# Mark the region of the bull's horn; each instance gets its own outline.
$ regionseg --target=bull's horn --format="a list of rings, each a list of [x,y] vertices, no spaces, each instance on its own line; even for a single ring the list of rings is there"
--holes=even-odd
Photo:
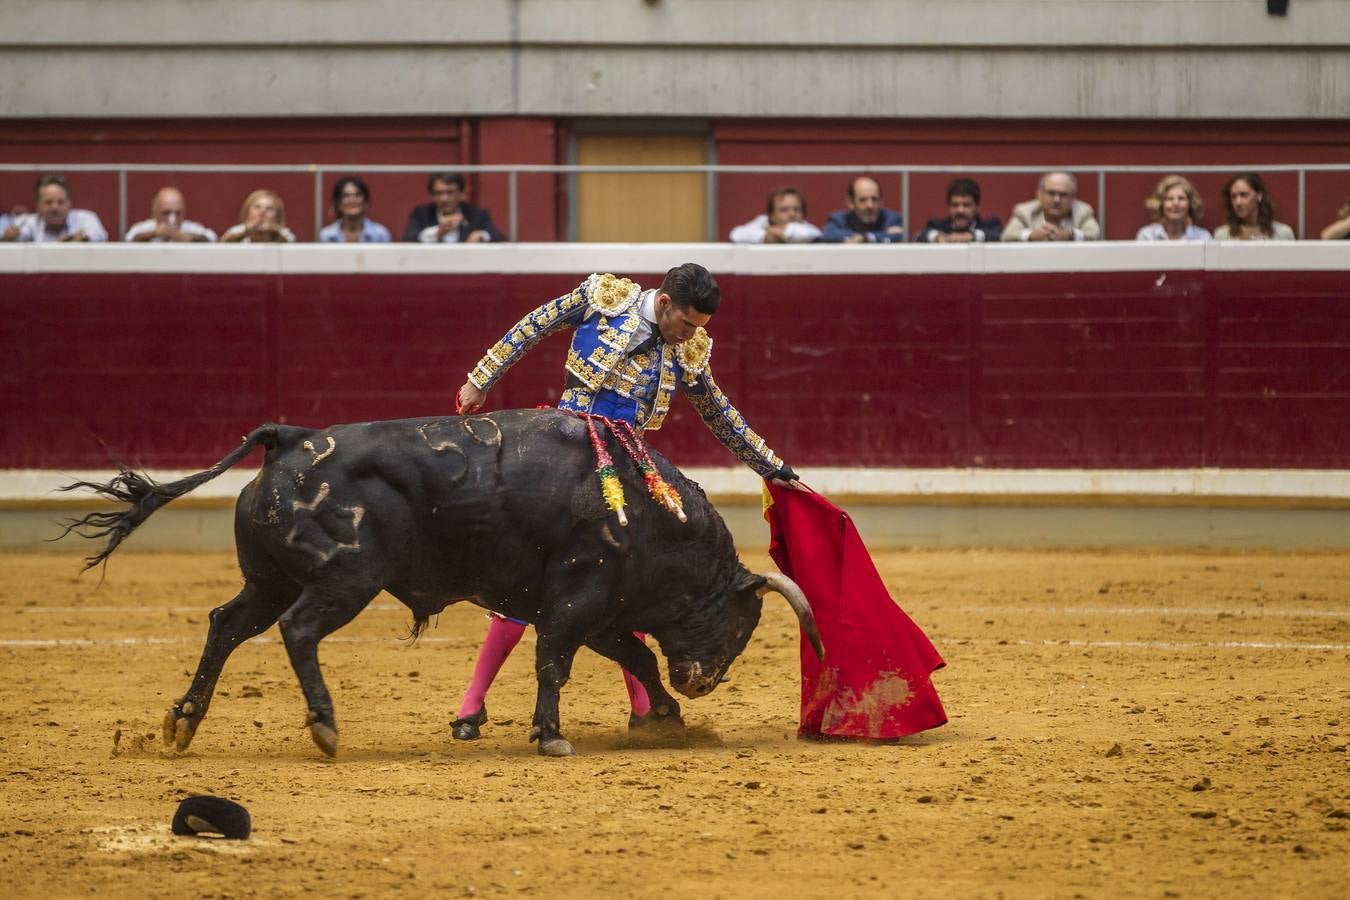
[[[812,610],[804,593],[796,583],[782,573],[765,573],[765,585],[758,590],[760,598],[769,591],[777,592],[784,597],[797,615],[801,627],[809,640],[818,659],[823,660],[824,650]]]

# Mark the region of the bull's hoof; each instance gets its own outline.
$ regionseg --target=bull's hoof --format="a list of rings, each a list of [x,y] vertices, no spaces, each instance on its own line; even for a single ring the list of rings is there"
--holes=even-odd
[[[193,702],[182,699],[168,710],[162,723],[162,736],[165,744],[172,744],[178,752],[185,751],[189,746],[201,721],[202,713]]]
[[[314,722],[309,725],[312,740],[329,758],[335,757],[337,749],[337,733],[335,729],[321,722]]]
[[[488,718],[484,704],[476,713],[469,717],[456,719],[452,723],[452,735],[454,739],[463,741],[474,740],[480,738],[480,727],[488,722]]]
[[[538,751],[540,755],[555,757],[562,757],[575,756],[576,752],[571,743],[562,737],[545,740],[541,740]]]
[[[336,728],[321,721],[319,714],[311,709],[307,715],[307,723],[314,743],[330,758],[335,757],[337,748],[337,733]]]

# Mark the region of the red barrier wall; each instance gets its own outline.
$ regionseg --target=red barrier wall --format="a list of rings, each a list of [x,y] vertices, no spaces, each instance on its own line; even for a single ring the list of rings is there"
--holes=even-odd
[[[1350,291],[1344,271],[1146,271],[1066,274],[719,275],[726,303],[713,328],[717,379],[755,427],[794,465],[956,467],[1350,467]],[[464,373],[517,316],[583,277],[553,274],[2,274],[0,278],[0,468],[107,468],[110,456],[147,466],[201,468],[225,454],[250,427],[269,419],[321,426],[334,422],[450,413]],[[557,400],[566,339],[557,336],[520,364],[490,397],[493,407],[530,406]],[[655,443],[686,465],[724,465],[731,462],[681,399]],[[628,273],[649,284],[658,280],[650,273]]]

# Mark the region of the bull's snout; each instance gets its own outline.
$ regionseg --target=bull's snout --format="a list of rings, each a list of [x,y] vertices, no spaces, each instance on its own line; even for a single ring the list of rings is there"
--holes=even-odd
[[[690,698],[696,698],[708,694],[715,688],[719,680],[715,672],[710,669],[705,669],[698,661],[681,661],[670,664],[670,679],[672,687],[681,694]]]

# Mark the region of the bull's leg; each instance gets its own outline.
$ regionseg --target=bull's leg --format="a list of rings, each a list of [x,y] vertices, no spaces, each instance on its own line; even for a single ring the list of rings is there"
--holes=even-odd
[[[529,739],[539,741],[539,754],[550,756],[575,756],[575,748],[561,735],[559,706],[561,689],[569,679],[571,667],[580,642],[556,633],[547,633],[537,628],[536,659],[537,689],[536,707]]]
[[[678,703],[666,690],[661,680],[658,661],[651,649],[630,632],[621,632],[596,638],[586,643],[588,647],[603,656],[616,662],[639,679],[648,693],[652,707],[650,718],[655,720],[683,724]]]
[[[329,757],[335,756],[337,747],[337,733],[332,702],[320,669],[317,652],[318,644],[323,638],[350,622],[377,594],[379,589],[352,583],[337,585],[308,585],[298,599],[280,618],[280,628],[287,652],[308,704],[307,722],[314,742]]]
[[[561,688],[568,680],[575,655],[594,633],[598,623],[606,622],[613,615],[607,609],[615,580],[621,571],[619,566],[590,567],[573,565],[575,558],[556,559],[546,570],[544,581],[549,586],[541,605],[542,616],[534,622],[537,638],[536,653],[537,701],[529,740],[539,740],[539,753],[551,756],[569,756],[575,753],[573,746],[561,735],[559,707]]]
[[[175,702],[166,715],[163,724],[164,743],[173,743],[180,752],[189,746],[202,719],[206,713],[225,662],[238,645],[264,631],[277,621],[283,611],[295,598],[299,589],[247,582],[236,598],[211,611],[208,635],[196,673],[187,692]]]

